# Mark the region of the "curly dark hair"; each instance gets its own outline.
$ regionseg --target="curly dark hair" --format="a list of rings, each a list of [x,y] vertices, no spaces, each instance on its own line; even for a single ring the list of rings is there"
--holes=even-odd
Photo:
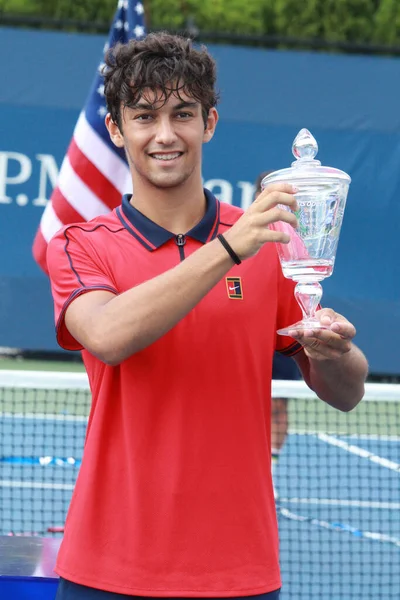
[[[148,34],[143,40],[132,40],[125,44],[117,44],[108,51],[105,58],[104,77],[106,104],[112,119],[122,131],[121,107],[134,107],[142,96],[145,89],[150,89],[156,96],[157,101],[167,102],[172,93],[179,97],[182,92],[193,98],[201,104],[203,120],[206,125],[210,108],[216,106],[219,97],[215,89],[216,71],[215,61],[203,45],[199,50],[193,47],[192,40],[163,32]]]

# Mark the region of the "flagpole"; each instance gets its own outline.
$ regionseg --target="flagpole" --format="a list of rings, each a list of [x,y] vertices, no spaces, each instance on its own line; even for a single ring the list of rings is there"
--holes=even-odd
[[[147,31],[149,31],[151,26],[150,9],[149,4],[150,6],[150,1],[148,0],[142,0],[143,5],[144,9],[144,21]]]

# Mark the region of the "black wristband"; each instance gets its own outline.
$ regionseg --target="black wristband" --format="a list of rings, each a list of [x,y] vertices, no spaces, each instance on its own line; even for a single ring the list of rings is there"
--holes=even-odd
[[[240,259],[226,240],[222,234],[218,234],[217,238],[221,243],[236,265],[240,265],[241,264],[241,260]]]

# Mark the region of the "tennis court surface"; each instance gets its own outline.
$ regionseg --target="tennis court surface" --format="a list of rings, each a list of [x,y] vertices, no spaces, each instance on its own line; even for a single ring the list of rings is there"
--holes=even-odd
[[[274,395],[290,397],[290,433],[281,456],[275,480],[279,494],[277,509],[280,532],[283,585],[282,600],[297,600],[311,593],[313,600],[399,600],[400,583],[400,386],[385,384],[369,384],[366,399],[351,413],[340,413],[313,398],[302,382],[274,382]],[[0,534],[60,536],[68,506],[81,460],[90,398],[85,373],[0,371]]]

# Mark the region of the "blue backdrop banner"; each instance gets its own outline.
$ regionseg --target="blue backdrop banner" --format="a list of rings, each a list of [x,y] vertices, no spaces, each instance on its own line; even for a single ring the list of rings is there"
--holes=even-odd
[[[318,140],[320,150],[318,156],[322,163],[347,171],[352,178],[335,268],[332,277],[323,282],[324,291],[323,304],[333,308],[354,322],[358,330],[357,343],[367,355],[372,373],[400,374],[400,363],[396,350],[400,329],[400,275],[398,266],[400,207],[400,112],[397,107],[400,94],[400,60],[395,58],[331,55],[320,53],[262,50],[222,46],[208,46],[217,61],[220,94],[220,120],[214,140],[204,148],[203,174],[205,185],[222,200],[246,208],[252,200],[254,180],[261,171],[288,167],[293,159],[291,152],[292,141],[302,127],[308,128]],[[0,158],[0,242],[3,259],[0,266],[0,346],[53,351],[58,349],[54,336],[53,311],[48,281],[32,259],[32,244],[43,209],[53,188],[76,121],[85,101],[105,40],[104,36],[26,31],[1,28],[0,41],[8,57],[0,65],[2,84],[0,91],[1,117]]]

